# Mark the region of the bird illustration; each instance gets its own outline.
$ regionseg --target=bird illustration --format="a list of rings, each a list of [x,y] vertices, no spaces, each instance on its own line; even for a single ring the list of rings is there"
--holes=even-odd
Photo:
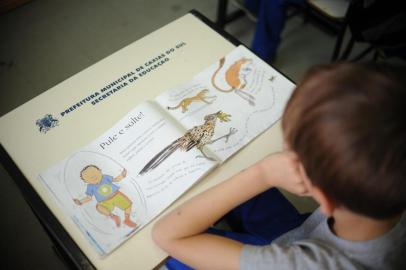
[[[229,133],[214,140],[211,140],[214,134],[217,118],[222,122],[230,122],[230,115],[225,113],[219,110],[218,112],[204,116],[204,124],[194,127],[188,130],[182,137],[178,138],[152,158],[143,168],[138,174],[142,175],[156,168],[167,158],[178,149],[182,151],[188,151],[195,147],[202,153],[203,157],[210,160],[214,160],[213,158],[209,157],[204,153],[203,148],[205,145],[213,143],[221,139],[225,138],[227,143],[230,136],[236,133],[238,131],[234,128],[230,128]]]

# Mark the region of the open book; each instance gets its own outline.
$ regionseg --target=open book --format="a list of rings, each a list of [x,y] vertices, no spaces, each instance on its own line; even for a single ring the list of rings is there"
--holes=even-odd
[[[107,254],[143,227],[172,203],[195,183],[214,168],[222,163],[278,120],[295,85],[244,47],[240,46],[220,60],[198,74],[189,81],[157,96],[155,100],[142,103],[136,107],[98,138],[40,174],[39,178],[64,211],[82,231],[92,246],[103,256]]]

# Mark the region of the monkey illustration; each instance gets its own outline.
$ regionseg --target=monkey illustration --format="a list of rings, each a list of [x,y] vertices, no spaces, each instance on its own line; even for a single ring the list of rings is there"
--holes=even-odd
[[[246,101],[251,105],[254,106],[255,102],[254,103],[255,98],[247,92],[241,91],[246,85],[245,78],[251,70],[249,67],[252,61],[251,59],[243,58],[239,59],[230,66],[225,73],[225,80],[230,87],[229,89],[223,89],[217,86],[215,81],[218,73],[224,65],[225,61],[224,57],[220,59],[219,66],[213,74],[211,78],[212,85],[219,91],[228,93],[233,91]]]

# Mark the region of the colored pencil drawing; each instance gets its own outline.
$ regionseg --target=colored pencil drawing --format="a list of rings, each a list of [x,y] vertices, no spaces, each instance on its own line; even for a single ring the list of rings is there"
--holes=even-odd
[[[206,96],[209,91],[208,89],[203,89],[195,95],[190,97],[187,97],[181,100],[178,104],[178,105],[172,107],[168,106],[167,107],[168,110],[175,110],[179,108],[183,109],[182,110],[182,114],[188,111],[188,107],[194,102],[202,102],[206,104],[211,104],[215,101],[217,97],[215,96]]]
[[[224,138],[227,143],[229,137],[237,132],[237,130],[233,128],[229,128],[229,133],[218,138],[213,140],[212,139],[214,135],[217,119],[223,122],[230,122],[230,115],[219,110],[218,112],[206,115],[204,118],[204,122],[202,125],[196,126],[190,129],[181,137],[177,139],[170,144],[152,158],[143,168],[138,174],[142,175],[156,168],[166,159],[173,153],[178,149],[182,151],[188,151],[195,147],[201,152],[202,156],[196,156],[199,157],[203,157],[214,161],[215,159],[208,156],[203,150],[203,146],[214,143]]]
[[[211,77],[211,82],[214,88],[222,92],[228,93],[233,92],[240,96],[240,97],[248,102],[250,106],[255,106],[255,97],[243,90],[247,84],[246,78],[248,74],[252,72],[252,59],[247,58],[243,57],[239,59],[229,66],[225,72],[224,79],[229,88],[225,89],[220,87],[216,82],[216,79],[220,71],[224,66],[227,58],[224,57],[220,59],[218,68],[216,69]]]
[[[113,213],[114,208],[120,208],[124,213],[125,217],[123,223],[131,228],[136,228],[137,224],[131,220],[132,201],[123,193],[119,189],[121,188],[112,182],[118,182],[125,178],[127,174],[126,168],[117,176],[113,178],[111,175],[103,174],[101,169],[94,165],[87,165],[80,173],[80,178],[85,182],[87,187],[85,192],[86,196],[81,199],[75,198],[73,199],[76,205],[80,206],[90,201],[95,197],[97,202],[96,209],[99,213],[111,219],[115,223],[116,227],[121,227],[121,220],[119,216]]]

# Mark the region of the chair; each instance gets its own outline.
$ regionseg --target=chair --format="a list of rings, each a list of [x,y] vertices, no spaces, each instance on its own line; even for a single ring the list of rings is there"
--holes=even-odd
[[[347,60],[353,47],[356,42],[369,44],[369,46],[358,55],[351,59],[351,61],[358,61],[373,50],[374,54],[373,60],[377,60],[378,56],[388,57],[395,56],[406,59],[406,5],[400,1],[384,1],[382,0],[370,1],[352,0],[347,11],[344,28],[348,28],[351,34],[350,39],[343,54],[339,60]],[[332,60],[336,60],[338,57],[338,53],[336,58]]]
[[[238,9],[235,11],[229,14],[227,13],[228,5],[228,0],[218,0],[217,11],[217,18],[216,23],[219,28],[224,29],[225,25],[234,21],[239,18],[243,17],[246,13],[247,12],[242,9]]]
[[[351,0],[306,0],[306,5],[305,16],[309,16],[309,14],[315,19],[321,22],[325,26],[337,33],[337,37],[332,56],[330,61],[335,61],[339,56],[345,34],[347,26],[347,21],[346,17],[350,1]]]

